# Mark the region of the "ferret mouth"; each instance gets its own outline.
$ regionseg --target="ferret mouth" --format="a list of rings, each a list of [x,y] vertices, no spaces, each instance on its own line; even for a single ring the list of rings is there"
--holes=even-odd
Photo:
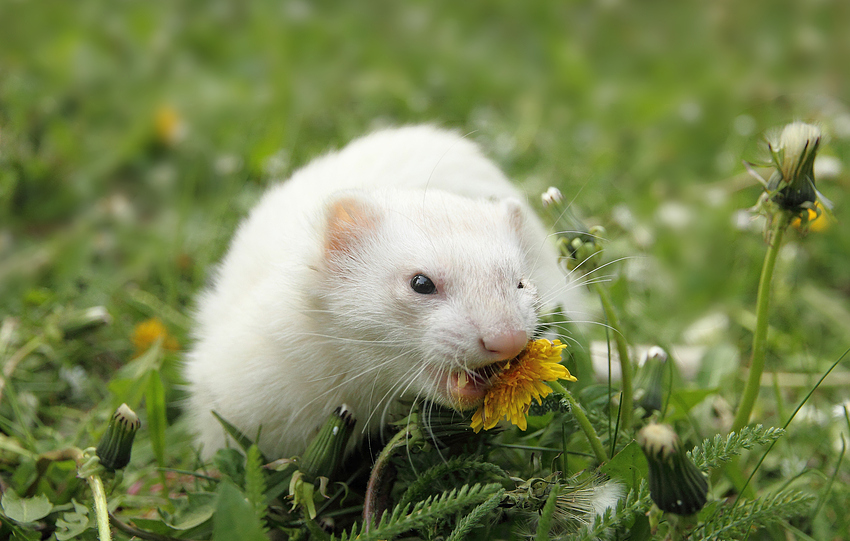
[[[449,399],[454,407],[461,410],[468,409],[480,405],[492,385],[494,377],[501,372],[508,361],[499,361],[476,369],[453,371],[449,372],[446,379],[446,388]]]

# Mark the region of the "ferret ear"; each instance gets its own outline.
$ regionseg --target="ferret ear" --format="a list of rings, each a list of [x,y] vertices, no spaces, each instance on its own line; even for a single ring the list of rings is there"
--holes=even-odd
[[[543,230],[540,223],[536,220],[528,216],[529,210],[517,198],[507,198],[500,201],[501,206],[507,215],[509,224],[518,237],[522,247],[529,256],[533,257],[532,262],[536,259],[542,247],[539,239],[547,237],[547,231]]]
[[[517,198],[506,198],[501,200],[501,204],[508,216],[509,222],[514,229],[518,232],[523,233],[527,222],[524,209],[522,204]]]
[[[331,258],[350,253],[359,240],[374,230],[377,226],[379,219],[377,211],[366,201],[351,195],[347,195],[330,202],[327,211],[325,238],[324,242],[326,257]]]

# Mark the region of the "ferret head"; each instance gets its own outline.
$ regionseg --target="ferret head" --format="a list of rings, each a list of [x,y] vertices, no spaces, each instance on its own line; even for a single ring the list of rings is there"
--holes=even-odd
[[[433,190],[421,191],[350,192],[338,196],[328,204],[326,211],[319,295],[328,335],[339,338],[339,363],[352,362],[373,373],[357,382],[363,389],[378,383],[373,391],[381,399],[425,397],[462,410],[481,403],[498,364],[517,356],[525,347],[537,324],[539,303],[534,283],[529,278],[540,247],[528,245],[522,208],[517,201],[477,201]]]

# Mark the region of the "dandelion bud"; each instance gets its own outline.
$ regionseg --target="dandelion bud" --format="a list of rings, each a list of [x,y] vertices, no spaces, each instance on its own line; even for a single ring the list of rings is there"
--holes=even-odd
[[[544,208],[548,208],[555,205],[560,205],[563,201],[563,196],[559,189],[553,187],[549,187],[547,191],[543,193],[541,197],[543,206]]]
[[[647,459],[649,466],[649,486],[651,498],[660,510],[681,515],[690,515],[699,511],[705,505],[708,486],[705,477],[683,450],[678,435],[666,424],[649,424],[638,433],[637,440]]]
[[[776,169],[768,184],[768,193],[776,192],[772,199],[784,210],[798,210],[805,204],[813,205],[818,199],[814,176],[814,161],[821,139],[821,133],[818,127],[801,122],[794,122],[784,127],[778,140],[768,143]]]
[[[330,415],[316,436],[309,445],[302,458],[299,468],[311,481],[319,477],[326,477],[331,478],[342,460],[347,443],[352,433],[355,423],[355,419],[347,406],[343,404]]]
[[[135,435],[141,424],[137,416],[126,404],[121,404],[112,417],[107,428],[96,449],[96,453],[102,465],[109,470],[123,469],[130,462],[132,446]]]
[[[60,329],[65,338],[71,338],[96,329],[103,326],[108,325],[113,321],[111,317],[104,306],[96,306],[81,310],[75,310],[65,315],[60,319],[59,324]]]
[[[667,361],[667,353],[661,348],[657,346],[653,346],[647,351],[646,356],[641,368],[638,386],[643,389],[644,393],[639,401],[639,405],[646,411],[647,415],[655,411],[661,410],[663,403],[664,384],[665,380],[664,376],[668,368]]]
[[[586,274],[596,268],[600,262],[602,250],[601,239],[605,232],[604,228],[600,226],[594,226],[586,233],[579,231],[562,234],[559,240],[559,248],[561,255],[564,259],[569,270],[581,267]]]

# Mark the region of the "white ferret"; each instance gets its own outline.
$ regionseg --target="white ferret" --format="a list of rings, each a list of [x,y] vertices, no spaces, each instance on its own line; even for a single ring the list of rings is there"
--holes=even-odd
[[[188,412],[206,457],[225,445],[226,436],[212,409],[252,439],[261,427],[260,449],[269,457],[289,457],[302,453],[328,415],[343,402],[352,410],[357,421],[354,440],[378,431],[391,415],[403,411],[399,401],[422,397],[463,410],[482,401],[488,385],[486,366],[518,355],[534,332],[542,305],[560,303],[567,314],[580,311],[575,287],[559,269],[554,244],[548,240],[545,229],[501,171],[470,140],[428,125],[378,131],[314,160],[283,183],[270,189],[240,226],[210,288],[199,297],[194,347],[188,354],[185,373],[189,388]]]

